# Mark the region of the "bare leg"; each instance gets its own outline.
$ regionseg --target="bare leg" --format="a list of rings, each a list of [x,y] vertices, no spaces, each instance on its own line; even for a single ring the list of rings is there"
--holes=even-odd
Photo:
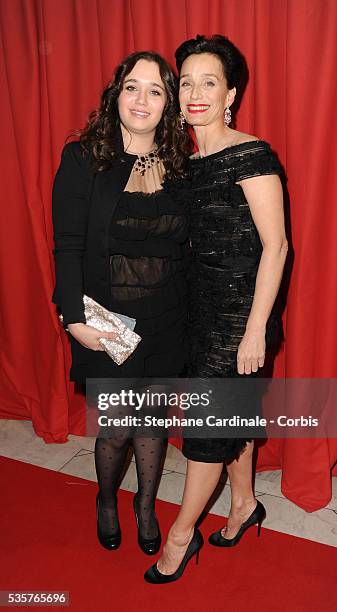
[[[239,530],[242,523],[250,516],[256,505],[256,501],[252,487],[252,458],[254,442],[249,442],[237,461],[235,460],[226,466],[229,477],[231,488],[231,507],[227,525],[221,532],[224,537],[230,539],[234,537]]]
[[[194,526],[216,486],[219,480],[222,469],[223,463],[211,463],[195,462],[188,459],[187,466],[187,472],[182,503],[177,517],[170,529],[167,541],[163,549],[162,555],[158,561],[157,566],[159,571],[164,574],[170,574],[174,573],[182,561],[188,545],[193,536]]]

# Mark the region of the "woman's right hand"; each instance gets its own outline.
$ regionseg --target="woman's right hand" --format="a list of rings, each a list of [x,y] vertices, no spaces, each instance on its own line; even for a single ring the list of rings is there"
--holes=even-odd
[[[84,323],[72,323],[67,326],[70,333],[80,344],[86,348],[96,351],[104,351],[104,347],[102,345],[99,341],[100,338],[104,338],[113,339],[119,335],[115,332],[104,332]]]

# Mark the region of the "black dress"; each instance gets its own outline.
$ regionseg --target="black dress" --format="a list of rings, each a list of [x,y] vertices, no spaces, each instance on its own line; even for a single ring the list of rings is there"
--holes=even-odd
[[[135,352],[118,372],[130,371],[136,363],[138,372],[145,376],[166,376],[178,374],[182,371],[187,358],[186,333],[187,295],[186,272],[186,254],[188,231],[187,219],[182,206],[176,203],[161,190],[153,194],[132,193],[124,192],[119,202],[110,226],[110,271],[111,301],[112,309],[137,319],[135,331],[142,336],[142,341]]]
[[[262,245],[243,191],[237,181],[247,178],[267,174],[281,174],[281,167],[266,141],[253,141],[232,146],[203,158],[190,158],[188,165],[188,176],[185,183],[168,183],[165,187],[169,192],[179,194],[190,202],[190,233],[192,249],[189,290],[189,323],[190,357],[189,376],[202,378],[217,377],[239,377],[237,370],[237,350],[244,334],[254,295],[256,276],[262,251]],[[183,453],[190,460],[206,462],[229,462],[238,457],[250,439],[246,438],[207,439],[184,438]],[[266,334],[266,348],[277,342],[280,323],[277,313],[273,310],[267,323]],[[263,376],[263,367],[256,372],[249,376]]]
[[[186,364],[188,351],[186,331],[187,301],[186,265],[188,253],[188,221],[183,203],[178,203],[162,189],[157,189],[152,193],[144,193],[137,191],[128,191],[127,187],[120,197],[116,207],[107,233],[109,257],[110,301],[110,309],[117,313],[121,313],[136,319],[135,331],[143,338],[134,352],[121,366],[116,365],[105,352],[95,351],[87,368],[87,376],[95,378],[114,377],[121,378],[164,377],[179,376]],[[129,159],[138,160],[135,156],[124,154]]]
[[[84,154],[80,142],[73,141],[64,145],[60,165],[54,179],[52,206],[55,246],[54,250],[56,282],[52,298],[62,316],[65,329],[71,323],[86,322],[82,294],[86,294],[108,309],[137,319],[136,330],[143,338],[133,354],[119,367],[104,351],[94,351],[84,346],[69,334],[72,356],[70,380],[85,385],[88,378],[121,378],[153,376],[163,377],[179,375],[186,361],[186,294],[185,265],[188,248],[188,224],[185,205],[163,191],[162,187],[165,171],[163,163],[155,152],[142,157],[125,153],[112,160],[110,170],[94,172],[92,153]]]

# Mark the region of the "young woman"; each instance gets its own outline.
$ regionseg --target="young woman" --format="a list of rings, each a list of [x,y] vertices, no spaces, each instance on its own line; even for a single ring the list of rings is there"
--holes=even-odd
[[[284,222],[282,189],[279,176],[281,169],[267,142],[230,128],[231,109],[245,66],[241,54],[227,38],[217,35],[208,39],[202,36],[186,41],[176,50],[176,60],[180,78],[180,102],[182,120],[194,128],[199,152],[189,160],[189,179],[185,190],[182,183],[168,185],[168,191],[178,196],[179,192],[191,201],[191,221],[192,263],[190,289],[190,316],[189,331],[191,343],[190,375],[203,378],[218,377],[262,376],[266,349],[274,342],[279,318],[273,308],[280,284],[287,252]],[[213,534],[209,540],[212,545],[226,547],[235,545],[249,526],[258,523],[259,529],[266,512],[263,505],[255,499],[252,486],[252,463],[253,439],[198,439],[184,438],[183,453],[188,460],[187,473],[182,504],[178,515],[169,532],[162,556],[145,574],[145,580],[154,583],[172,582],[181,576],[188,561],[202,547],[202,537],[195,524],[216,486],[225,461],[231,487],[231,508],[226,527]]]
[[[175,78],[169,66],[159,55],[149,52],[139,52],[128,56],[118,67],[111,83],[103,92],[99,110],[92,113],[79,141],[65,144],[53,189],[53,218],[55,247],[56,285],[53,297],[63,316],[63,324],[70,332],[72,359],[70,380],[85,384],[87,378],[130,378],[179,376],[186,360],[185,325],[186,303],[185,262],[188,232],[184,207],[162,190],[163,176],[178,177],[189,149],[188,139],[179,128]],[[95,461],[99,490],[96,501],[98,538],[102,546],[110,550],[117,549],[121,541],[116,495],[132,432],[124,427],[107,438],[98,436],[95,447]],[[153,554],[159,550],[161,539],[159,526],[155,514],[155,497],[164,445],[162,438],[134,437],[133,442],[138,478],[138,491],[134,499],[134,509],[137,521],[139,545],[146,554]],[[117,366],[104,351],[98,339],[113,337],[113,333],[103,333],[86,323],[82,295],[88,295],[110,310],[137,319],[135,330],[143,338],[136,350],[121,366]],[[121,414],[121,407],[116,407],[116,414]]]

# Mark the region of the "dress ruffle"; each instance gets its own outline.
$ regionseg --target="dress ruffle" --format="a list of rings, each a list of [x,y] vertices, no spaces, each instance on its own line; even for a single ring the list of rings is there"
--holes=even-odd
[[[163,189],[152,193],[128,192],[124,190],[112,219],[108,240],[110,268],[110,285],[112,309],[137,319],[136,331],[143,335],[152,335],[166,330],[182,317],[186,317],[187,298],[186,268],[189,255],[188,236],[188,220],[183,206],[179,205]]]
[[[141,199],[138,192],[124,192],[119,204],[118,216],[122,216],[123,213],[134,218],[146,219],[157,218],[161,215],[175,215],[179,216],[185,214],[185,210],[184,201],[182,204],[173,199],[166,190],[162,189],[155,192],[147,194],[141,194]]]

